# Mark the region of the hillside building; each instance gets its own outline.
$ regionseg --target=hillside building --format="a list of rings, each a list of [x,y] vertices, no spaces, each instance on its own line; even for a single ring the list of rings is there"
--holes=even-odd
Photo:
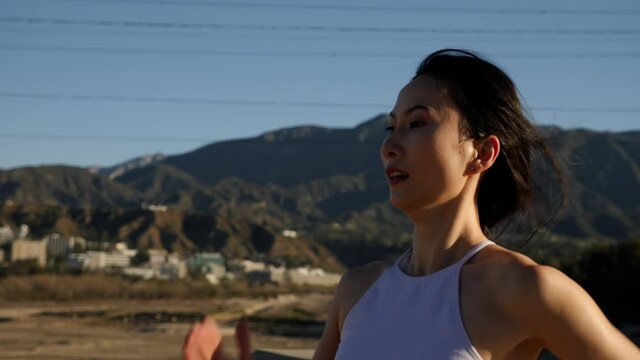
[[[17,239],[26,239],[28,236],[30,232],[30,229],[28,225],[24,224],[22,224],[19,229],[17,236]]]
[[[314,269],[306,267],[302,267],[300,268],[292,269],[288,271],[286,276],[288,281],[293,284],[304,285],[302,284],[324,286],[334,286],[339,283],[341,276],[340,274],[332,273],[326,273],[323,269],[319,268]]]
[[[11,227],[7,225],[3,225],[0,229],[0,245],[11,241],[15,239],[15,233]]]
[[[46,242],[47,249],[47,253],[48,257],[53,258],[67,255],[70,251],[69,244],[69,240],[61,235],[56,233],[47,235],[43,240]]]
[[[37,261],[38,266],[45,267],[46,263],[46,243],[44,240],[34,241],[21,239],[23,240],[17,240],[12,242],[11,251],[11,261],[13,262],[21,260],[29,260],[33,259]]]
[[[196,274],[212,274],[219,278],[223,277],[226,273],[226,265],[225,260],[221,253],[215,253],[206,252],[202,253],[197,253],[188,257],[187,264],[189,272]]]
[[[147,250],[149,257],[149,265],[152,267],[159,267],[166,262],[167,255],[168,253],[166,250],[162,249],[149,249]]]
[[[121,268],[126,267],[130,265],[130,257],[124,254],[116,253],[108,253],[101,251],[87,251],[84,263],[84,267],[90,270],[96,271],[111,267],[117,267]]]

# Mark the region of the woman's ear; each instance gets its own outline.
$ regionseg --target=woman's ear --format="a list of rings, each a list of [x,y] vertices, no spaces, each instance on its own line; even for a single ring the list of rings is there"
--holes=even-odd
[[[491,167],[499,155],[500,149],[500,140],[494,135],[489,135],[474,142],[476,156],[471,162],[469,171],[473,173],[480,173],[485,171]]]

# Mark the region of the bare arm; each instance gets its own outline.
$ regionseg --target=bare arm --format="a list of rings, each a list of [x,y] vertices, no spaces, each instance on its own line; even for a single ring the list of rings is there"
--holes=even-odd
[[[364,266],[352,269],[345,273],[338,284],[334,297],[330,306],[328,317],[323,334],[319,342],[315,353],[313,359],[317,360],[334,359],[340,343],[340,335],[345,318],[355,304],[359,300],[390,264],[390,262],[374,262]]]
[[[340,328],[339,324],[341,299],[343,296],[346,274],[341,280],[337,288],[333,299],[330,305],[328,316],[322,336],[318,344],[312,360],[317,360],[334,359],[337,351],[340,340]]]
[[[521,285],[517,295],[519,301],[511,301],[509,306],[513,316],[551,351],[562,359],[640,359],[640,350],[616,328],[611,324],[593,300],[581,287],[561,272],[553,268],[539,265],[528,267],[521,275]]]

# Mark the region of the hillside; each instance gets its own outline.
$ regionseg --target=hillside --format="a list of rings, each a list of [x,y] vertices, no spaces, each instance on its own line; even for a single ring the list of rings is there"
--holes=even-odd
[[[410,224],[401,214],[387,204],[387,187],[379,157],[379,148],[384,136],[385,116],[379,115],[351,129],[334,129],[306,126],[277,130],[252,138],[213,143],[188,153],[116,167],[119,176],[94,174],[80,168],[53,166],[23,168],[0,172],[0,200],[4,204],[0,221],[13,226],[27,222],[37,233],[73,231],[106,241],[125,240],[138,247],[162,247],[179,251],[198,249],[218,250],[234,256],[260,256],[289,257],[289,261],[306,261],[331,267],[355,264],[384,256],[403,247],[409,241]],[[567,180],[568,206],[547,238],[569,239],[569,243],[585,241],[620,241],[640,234],[640,132],[612,133],[542,127],[563,164]],[[142,209],[143,203],[168,205],[169,211],[162,213]],[[295,229],[303,236],[294,240],[280,236],[284,229]]]

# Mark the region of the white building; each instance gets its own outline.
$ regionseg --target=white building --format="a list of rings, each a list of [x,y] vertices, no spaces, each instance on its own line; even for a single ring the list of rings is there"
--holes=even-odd
[[[153,278],[157,276],[156,275],[157,271],[155,269],[142,267],[126,267],[121,270],[123,270],[123,274],[134,277],[140,278],[144,280],[148,280]]]
[[[44,267],[46,264],[46,245],[45,241],[41,240],[37,241],[27,240],[17,240],[12,242],[11,253],[11,261],[13,262],[21,260],[28,260],[35,259],[40,267]]]
[[[162,249],[149,249],[147,250],[149,257],[149,263],[151,267],[159,267],[166,262],[166,258],[168,253],[166,250]]]
[[[165,279],[169,280],[182,279],[186,277],[187,272],[186,268],[186,264],[182,263],[163,263],[157,270],[156,277],[160,279]]]
[[[272,283],[276,283],[281,284],[287,282],[286,272],[287,274],[286,267],[267,266],[262,269],[258,269],[245,272],[244,276],[250,283],[259,284]]]
[[[123,254],[115,253],[108,253],[101,251],[88,251],[85,258],[84,267],[90,270],[96,271],[111,267],[118,267],[122,268],[130,265],[130,259],[127,255]]]
[[[47,257],[55,257],[67,255],[70,251],[69,244],[69,240],[61,235],[56,233],[45,236],[43,240],[47,243]]]
[[[79,251],[85,250],[87,246],[87,242],[84,238],[76,236],[64,236],[57,233],[46,235],[44,239],[47,244],[47,256],[51,258],[60,256],[64,256],[70,253],[75,250]]]
[[[132,258],[137,255],[138,251],[139,250],[133,249],[129,249],[127,243],[125,242],[118,242],[114,244],[115,253],[116,253],[125,255],[131,258]]]
[[[285,266],[278,267],[270,266],[269,268],[270,278],[271,282],[274,282],[280,284],[286,283],[288,279],[287,279],[286,275],[287,271]]]
[[[160,268],[161,276],[165,276],[170,279],[182,279],[186,278],[188,271],[187,267],[187,263],[180,254],[172,253],[167,256],[165,265]]]
[[[293,238],[297,238],[298,234],[297,231],[286,229],[287,230],[283,230],[282,235],[286,237]]]
[[[144,202],[141,205],[142,208],[153,212],[165,212],[168,210],[168,206],[160,204],[148,204]]]
[[[11,227],[7,225],[3,225],[0,229],[0,245],[11,241],[15,239],[15,234]]]
[[[219,278],[224,277],[227,271],[225,258],[224,258],[221,253],[204,252],[202,253],[197,253],[192,255],[187,258],[187,265],[190,272],[194,274],[212,274]]]
[[[302,267],[287,271],[287,278],[290,283],[302,285],[303,284],[325,286],[333,286],[338,284],[342,274],[330,273],[326,273],[322,268],[314,268]]]
[[[185,260],[178,254],[174,253],[167,255],[165,250],[161,250],[149,249],[150,259],[146,266],[138,267],[132,267],[128,266],[123,269],[123,273],[130,276],[141,278],[145,280],[154,278],[170,280],[181,279],[185,278],[187,275],[187,265]],[[120,251],[125,253],[128,251],[121,248]]]
[[[247,273],[255,271],[263,271],[267,270],[267,265],[263,262],[259,262],[248,260],[242,260],[238,263],[243,272]]]
[[[19,229],[17,239],[26,239],[28,236],[30,232],[30,229],[28,225],[24,224],[22,224]]]

